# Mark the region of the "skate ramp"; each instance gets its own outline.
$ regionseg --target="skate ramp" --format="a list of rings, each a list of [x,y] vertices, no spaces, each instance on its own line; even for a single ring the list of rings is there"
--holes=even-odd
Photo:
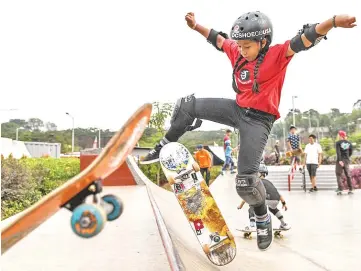
[[[155,216],[150,203],[146,185],[133,185],[135,186],[104,187],[104,194],[112,193],[116,195],[123,201],[125,206],[122,216],[111,222],[107,222],[101,233],[93,238],[85,239],[78,237],[72,232],[70,225],[70,212],[64,208],[60,210],[21,241],[1,256],[1,271],[8,271],[81,271],[93,271],[97,270],[116,271],[122,270],[137,271],[167,271],[171,270],[163,242],[161,238]]]
[[[223,164],[225,160],[225,155],[224,150],[222,146],[211,146],[209,145],[204,147],[209,150],[212,154],[214,157],[214,162],[217,162],[214,164],[218,165]]]
[[[358,259],[359,244],[361,240],[361,229],[356,227],[361,203],[360,191],[356,191],[352,197],[347,196],[337,197],[331,192],[324,192],[316,194],[310,194],[302,192],[283,192],[289,209],[287,212],[283,211],[286,221],[292,225],[292,229],[284,233],[285,239],[281,240],[275,239],[270,249],[266,251],[260,251],[257,247],[255,234],[253,240],[244,239],[242,233],[236,230],[245,226],[248,222],[248,208],[246,204],[242,210],[236,209],[241,201],[235,190],[234,183],[234,176],[228,173],[217,178],[210,188],[225,219],[235,238],[237,246],[237,254],[235,259],[229,264],[223,267],[213,266],[205,256],[176,199],[172,193],[161,188],[150,181],[139,169],[133,158],[129,158],[127,162],[134,174],[138,174],[137,178],[146,184],[150,189],[159,208],[174,244],[187,270],[266,270],[270,271],[291,270],[358,270],[359,266]],[[279,221],[273,216],[274,227],[279,227]]]
[[[156,202],[169,233],[176,252],[181,260],[182,266],[178,270],[265,270],[269,271],[326,270],[338,271],[351,270],[359,270],[359,245],[361,241],[361,230],[359,226],[359,214],[361,203],[361,191],[355,191],[354,195],[337,196],[332,192],[321,191],[311,194],[297,191],[287,192],[281,191],[285,197],[289,210],[283,213],[287,222],[292,225],[292,229],[285,233],[285,240],[274,240],[272,247],[267,251],[258,250],[255,239],[247,241],[236,228],[244,227],[248,222],[248,208],[246,204],[242,210],[236,210],[240,200],[234,188],[234,175],[228,174],[217,178],[210,188],[235,238],[237,246],[237,255],[233,262],[223,267],[214,266],[205,256],[176,199],[172,193],[153,184],[140,170],[133,157],[129,156],[126,162],[138,185],[117,187],[104,187],[104,192],[118,195],[125,204],[124,212],[120,218],[107,224],[103,231],[96,237],[86,240],[79,238],[72,233],[70,226],[70,213],[66,210],[61,210],[3,255],[1,261],[2,271],[61,270],[77,271],[94,270],[147,270],[152,271],[177,270],[171,267],[169,257],[166,252],[167,246],[164,242],[159,223],[156,217],[156,210],[152,207],[151,198]],[[273,218],[274,226],[279,226],[277,219]]]

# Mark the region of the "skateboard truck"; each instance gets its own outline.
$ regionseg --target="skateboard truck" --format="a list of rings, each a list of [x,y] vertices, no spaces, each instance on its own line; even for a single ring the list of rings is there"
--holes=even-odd
[[[100,197],[100,193],[103,191],[102,184],[102,179],[97,179],[74,197],[62,206],[72,212],[71,222],[71,226],[74,232],[79,236],[85,238],[89,238],[98,234],[104,227],[106,221],[112,221],[118,218],[122,214],[123,208],[123,203],[119,198],[111,194]],[[93,195],[93,199],[92,204],[85,203],[86,197]]]
[[[94,195],[93,203],[97,203],[99,202],[99,198],[98,194],[102,192],[102,186],[101,179],[98,179],[84,189],[73,198],[66,203],[61,207],[63,207],[73,212],[75,208],[84,203],[86,198],[91,195]]]

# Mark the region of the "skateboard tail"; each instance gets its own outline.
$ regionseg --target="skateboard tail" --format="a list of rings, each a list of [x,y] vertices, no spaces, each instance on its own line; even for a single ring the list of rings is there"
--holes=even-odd
[[[91,187],[94,182],[101,182],[122,164],[126,158],[132,151],[134,147],[142,135],[150,119],[152,108],[152,104],[144,104],[135,112],[115,135],[110,140],[100,154],[87,168],[65,183],[45,196],[39,201],[24,211],[15,219],[10,223],[2,228],[2,254],[39,226],[71,201],[76,199],[77,204],[84,202],[85,198],[76,198],[86,190]],[[96,194],[87,190],[84,195]],[[102,191],[96,191],[97,194]]]

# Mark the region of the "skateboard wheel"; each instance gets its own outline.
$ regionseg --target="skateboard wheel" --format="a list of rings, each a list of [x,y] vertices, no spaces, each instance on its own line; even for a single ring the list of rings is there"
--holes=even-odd
[[[229,231],[226,232],[226,233],[229,239],[233,241],[234,239],[234,238],[233,234]]]
[[[123,202],[119,198],[114,195],[106,195],[102,197],[102,199],[103,201],[112,206],[112,207],[108,212],[108,206],[105,206],[104,209],[106,210],[107,218],[108,221],[112,221],[116,219],[122,214],[123,210],[123,206],[124,206]]]
[[[203,245],[203,249],[205,253],[206,254],[210,254],[210,252],[209,245],[207,244],[205,245]]]
[[[192,166],[195,172],[196,172],[200,171],[200,167],[199,166],[195,161]]]
[[[71,226],[74,233],[79,236],[83,238],[90,238],[96,235],[103,229],[106,222],[106,214],[104,210],[100,207],[94,204],[82,204],[74,209],[71,219]]]

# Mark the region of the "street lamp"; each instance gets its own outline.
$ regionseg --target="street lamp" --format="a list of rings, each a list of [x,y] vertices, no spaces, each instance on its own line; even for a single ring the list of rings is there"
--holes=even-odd
[[[101,146],[101,130],[99,127],[99,136],[98,147],[100,150]]]
[[[22,127],[17,127],[19,128],[16,128],[16,141],[18,141],[18,136],[19,138],[18,134],[19,136],[19,132],[17,131],[25,129]]]
[[[67,112],[66,111],[66,115],[67,115],[72,118],[72,155],[74,152],[74,117]]]
[[[292,96],[292,101],[293,111],[292,109],[293,113],[293,126],[295,126],[295,110],[294,99],[299,97],[297,96]]]

